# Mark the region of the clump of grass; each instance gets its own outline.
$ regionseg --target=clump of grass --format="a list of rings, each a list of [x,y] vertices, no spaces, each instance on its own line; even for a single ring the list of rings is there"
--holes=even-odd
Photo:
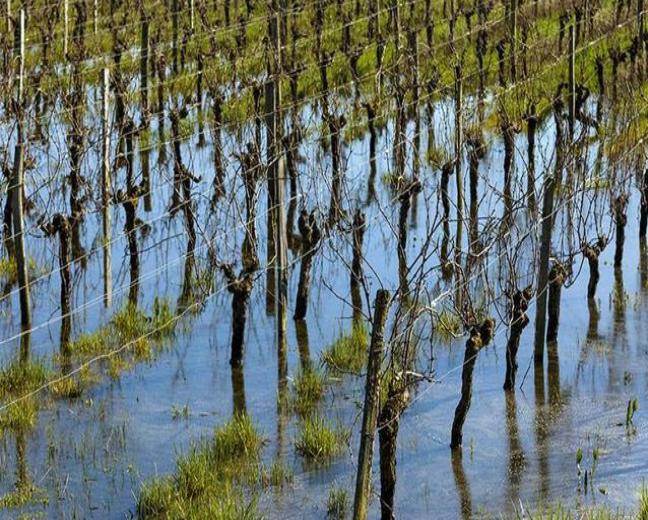
[[[0,396],[24,393],[34,389],[43,384],[48,378],[49,372],[43,361],[39,359],[35,359],[27,362],[22,361],[16,357],[0,370]]]
[[[108,324],[91,333],[82,334],[78,339],[70,344],[70,350],[72,354],[84,358],[111,353],[127,345],[125,349],[110,357],[108,364],[108,371],[111,377],[115,378],[124,370],[131,366],[133,361],[142,361],[150,359],[154,353],[154,346],[160,345],[163,340],[173,334],[175,321],[169,303],[165,300],[155,298],[151,318],[133,304],[129,303],[115,313]]]
[[[364,324],[354,324],[350,332],[340,336],[322,353],[321,357],[322,361],[329,371],[336,373],[343,373],[347,372],[355,374],[359,374],[366,364],[368,343],[368,332]]]
[[[324,395],[325,385],[325,380],[323,374],[317,370],[312,368],[307,368],[299,371],[296,375],[293,382],[293,391],[292,406],[296,413],[301,416],[305,416],[313,412]]]
[[[192,447],[189,453],[178,458],[176,472],[173,476],[154,479],[143,486],[138,499],[137,511],[140,518],[165,517],[237,519],[252,519],[259,518],[254,499],[247,501],[244,496],[241,483],[258,480],[258,461],[263,439],[247,415],[237,415],[215,431],[213,438],[202,442]]]
[[[639,520],[648,520],[648,488],[645,483],[642,483],[639,492],[639,507],[637,516]]]
[[[346,519],[349,503],[348,491],[335,485],[330,488],[327,503],[327,518],[334,520],[341,520]]]
[[[278,460],[273,463],[269,469],[265,468],[261,471],[261,485],[264,487],[269,487],[282,488],[284,485],[292,482],[294,478],[292,470],[282,460]]]
[[[38,403],[32,397],[21,400],[20,402],[8,407],[0,413],[0,431],[10,430],[16,432],[30,430],[35,426],[38,413]]]
[[[0,398],[7,400],[28,394],[41,386],[50,379],[50,371],[41,359],[36,359],[26,362],[16,358],[0,369]],[[22,431],[31,429],[35,426],[38,412],[38,402],[34,399],[30,397],[8,407],[0,413],[0,430]]]
[[[343,450],[344,444],[348,438],[348,431],[338,427],[332,427],[323,417],[315,416],[304,418],[298,436],[295,442],[295,447],[298,453],[306,459],[315,462],[324,462],[339,454]]]
[[[642,484],[639,490],[638,502],[638,508],[634,511],[625,511],[621,510],[613,511],[607,506],[600,506],[580,508],[576,511],[570,509],[559,503],[548,507],[540,506],[534,509],[517,510],[511,518],[518,520],[570,520],[577,518],[584,520],[623,520],[627,519],[644,520],[648,520],[648,489],[645,484]]]
[[[7,257],[0,258],[0,279],[6,283],[12,285],[16,284],[18,280],[18,274],[15,259]],[[32,257],[27,260],[27,269],[30,280],[32,280],[39,277],[48,271],[44,268],[40,268]]]
[[[67,377],[63,379],[55,382],[50,385],[50,390],[55,397],[64,398],[72,399],[80,397],[83,393],[84,387],[81,381],[70,377]]]
[[[175,317],[172,311],[168,300],[155,297],[153,304],[153,312],[151,325],[154,332],[151,336],[155,339],[161,339],[173,334],[175,322]]]
[[[178,407],[180,406],[173,405],[171,411],[171,415],[173,420],[178,420],[181,418],[185,419],[185,420],[189,418],[190,412],[188,404],[186,404],[182,407]]]
[[[40,503],[44,506],[48,504],[48,496],[44,490],[30,483],[26,484],[17,485],[15,490],[11,491],[0,497],[0,509],[6,509],[23,507],[28,504]]]
[[[4,280],[7,283],[14,284],[17,280],[17,273],[16,264],[14,259],[9,257],[0,258],[0,279]]]

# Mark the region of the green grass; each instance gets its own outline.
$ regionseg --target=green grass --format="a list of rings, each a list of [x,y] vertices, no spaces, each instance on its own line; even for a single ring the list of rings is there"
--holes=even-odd
[[[82,360],[102,355],[110,355],[108,370],[111,376],[116,377],[125,369],[130,367],[132,363],[149,360],[164,344],[163,340],[170,337],[174,331],[176,321],[167,301],[156,298],[153,303],[152,316],[148,316],[141,310],[129,302],[113,315],[109,323],[93,332],[83,334],[75,341],[70,344],[70,351],[73,355]]]
[[[580,520],[648,520],[648,487],[643,483],[639,489],[638,498],[638,508],[634,511],[612,510],[606,506],[587,507],[582,509],[574,510],[561,504],[557,504],[550,507],[539,507],[533,510],[529,509],[518,510],[511,518],[517,520],[572,520],[576,518]]]
[[[256,500],[246,498],[243,485],[246,482],[254,482],[259,480],[259,455],[264,442],[248,415],[237,415],[216,430],[212,438],[201,442],[191,448],[189,453],[178,458],[175,475],[156,478],[144,484],[138,498],[137,511],[140,518],[213,518],[225,520],[260,518],[256,505]]]
[[[0,412],[0,432],[9,431],[17,432],[18,431],[25,431],[33,429],[36,424],[39,406],[37,401],[32,397],[23,400],[18,404],[11,406]]]
[[[349,499],[347,490],[335,485],[330,488],[327,503],[327,518],[334,520],[343,520],[346,518],[349,507]]]
[[[0,397],[5,397],[23,394],[33,390],[40,386],[48,380],[50,373],[43,360],[39,359],[35,359],[27,362],[23,362],[16,357],[0,370]]]
[[[0,497],[0,509],[4,509],[19,508],[29,504],[40,503],[44,506],[48,504],[48,497],[46,491],[31,484],[26,484],[24,485],[19,485],[12,491]]]
[[[326,462],[335,456],[341,453],[349,436],[349,432],[339,427],[333,427],[327,422],[325,418],[318,416],[313,416],[305,418],[302,422],[299,433],[295,441],[295,447],[297,452],[308,461],[319,463]]]
[[[340,336],[325,350],[321,353],[321,359],[323,363],[330,372],[338,374],[343,373],[347,373],[360,374],[366,365],[369,338],[367,328],[361,324],[357,324],[352,327],[350,332]]]
[[[325,379],[323,374],[315,368],[306,368],[298,371],[294,379],[293,384],[292,409],[299,415],[303,417],[312,413],[321,401],[324,395],[325,389]]]
[[[260,473],[261,483],[262,487],[268,487],[283,488],[284,485],[292,483],[294,479],[294,475],[290,467],[288,467],[282,460],[277,460],[271,465],[269,469],[263,468]]]

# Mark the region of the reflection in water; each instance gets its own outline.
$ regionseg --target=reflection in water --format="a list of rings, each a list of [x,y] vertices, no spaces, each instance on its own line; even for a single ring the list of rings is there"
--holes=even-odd
[[[247,409],[246,405],[245,386],[244,374],[242,366],[232,366],[231,369],[232,393],[233,397],[233,415],[242,415],[246,414]]]
[[[613,328],[615,336],[624,336],[625,330],[625,322],[626,298],[623,279],[623,272],[621,268],[615,268],[614,273],[613,305]]]
[[[593,298],[589,298],[588,303],[589,319],[588,326],[587,339],[591,340],[595,340],[599,337],[598,328],[600,314],[596,300]]]
[[[641,292],[645,294],[648,290],[648,249],[645,237],[641,237],[640,240],[639,266],[640,278],[640,282]]]
[[[470,520],[472,517],[472,501],[469,481],[468,480],[464,471],[462,457],[462,450],[451,450],[452,463],[452,467],[455,483],[459,497],[460,502],[461,516],[463,520]]]
[[[297,342],[300,360],[300,363],[302,370],[306,371],[311,368],[312,363],[310,358],[310,354],[308,330],[307,320],[297,320],[295,322]]]
[[[27,464],[26,455],[27,450],[26,435],[25,431],[19,428],[15,433],[16,449],[16,478],[15,489],[17,494],[28,493],[31,487],[31,483]]]
[[[549,403],[550,407],[554,408],[561,406],[560,383],[560,366],[558,350],[558,345],[556,341],[547,342],[547,353],[548,357],[547,370],[548,381]]]
[[[178,300],[178,313],[183,312],[192,301],[193,288],[192,285],[195,261],[194,252],[195,246],[193,241],[189,238],[187,245],[187,250],[184,265],[182,288]]]
[[[520,483],[526,464],[525,458],[520,439],[517,417],[517,406],[515,394],[512,392],[505,392],[506,408],[506,423],[509,447],[508,478],[508,504],[518,503],[519,499]]]
[[[542,370],[534,370],[534,377],[535,401],[535,412],[534,427],[536,449],[538,460],[539,486],[538,496],[535,502],[542,503],[546,503],[549,496],[549,482],[550,478],[549,473],[549,463],[547,449],[547,435],[548,431],[547,424],[547,414],[545,408],[545,393],[544,374]]]
[[[278,340],[278,363],[277,396],[277,451],[279,455],[283,452],[283,447],[285,442],[284,433],[285,428],[288,421],[288,411],[287,407],[288,399],[288,372],[287,345],[285,335]]]

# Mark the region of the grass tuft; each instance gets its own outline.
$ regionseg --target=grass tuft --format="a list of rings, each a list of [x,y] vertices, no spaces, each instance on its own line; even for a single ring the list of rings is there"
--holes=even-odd
[[[330,488],[327,503],[327,518],[334,520],[345,520],[349,506],[349,497],[346,489],[334,485]]]
[[[303,417],[312,413],[320,402],[323,397],[325,389],[325,379],[322,373],[315,369],[311,368],[308,368],[299,370],[293,381],[293,388],[292,409],[299,415]]]
[[[325,462],[337,455],[341,453],[349,436],[349,432],[339,427],[335,428],[328,423],[325,418],[317,416],[304,418],[295,443],[295,447],[298,453],[307,460],[318,463]]]
[[[340,336],[322,353],[321,357],[322,361],[329,371],[336,373],[347,373],[360,374],[366,364],[368,343],[368,332],[366,328],[363,324],[355,324],[349,333]]]
[[[247,500],[243,494],[242,483],[258,480],[259,456],[264,441],[247,415],[237,415],[216,430],[212,439],[202,441],[190,449],[189,453],[178,458],[176,472],[173,476],[154,479],[144,484],[138,499],[137,511],[140,518],[155,518],[159,517],[174,518],[214,518],[226,520],[259,518],[255,499]]]

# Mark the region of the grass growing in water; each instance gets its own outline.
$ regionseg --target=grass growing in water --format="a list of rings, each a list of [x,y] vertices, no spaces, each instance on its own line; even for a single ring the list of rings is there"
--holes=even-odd
[[[638,503],[638,508],[635,512],[619,511],[620,510],[613,511],[605,506],[599,506],[575,511],[560,504],[558,504],[548,508],[540,507],[535,510],[518,510],[511,518],[517,520],[572,520],[576,518],[583,520],[648,520],[648,487],[643,483],[639,490]]]
[[[258,480],[259,456],[263,443],[263,439],[247,415],[237,415],[215,431],[213,438],[202,442],[192,448],[189,453],[178,458],[176,473],[172,476],[157,478],[144,484],[138,499],[137,511],[140,518],[216,518],[226,520],[259,518],[255,500],[246,500],[241,483]]]
[[[312,368],[300,369],[293,380],[293,393],[292,406],[296,413],[302,417],[311,414],[320,402],[324,394],[325,388],[325,380],[323,374],[317,370]]]
[[[315,462],[324,462],[341,453],[345,443],[349,436],[349,432],[339,427],[335,428],[328,423],[325,418],[317,416],[312,416],[304,419],[302,423],[298,436],[295,442],[295,447],[298,453],[306,459]]]
[[[346,518],[349,504],[349,499],[347,490],[334,485],[329,491],[327,503],[327,518],[334,520],[342,520]]]
[[[109,354],[125,346],[127,347],[117,355],[110,357],[109,372],[115,378],[121,371],[130,366],[129,360],[142,361],[150,359],[154,353],[154,344],[159,347],[161,341],[173,334],[175,321],[174,316],[167,301],[156,298],[154,302],[152,316],[148,316],[137,307],[129,303],[113,315],[111,321],[106,325],[91,333],[82,334],[77,340],[71,343],[70,350],[74,355],[83,358],[87,358]],[[131,354],[131,358],[126,354]]]
[[[364,324],[354,324],[350,332],[340,336],[322,353],[321,358],[327,369],[334,373],[342,373],[349,372],[355,374],[359,374],[366,365],[368,342],[369,341],[367,329]]]

